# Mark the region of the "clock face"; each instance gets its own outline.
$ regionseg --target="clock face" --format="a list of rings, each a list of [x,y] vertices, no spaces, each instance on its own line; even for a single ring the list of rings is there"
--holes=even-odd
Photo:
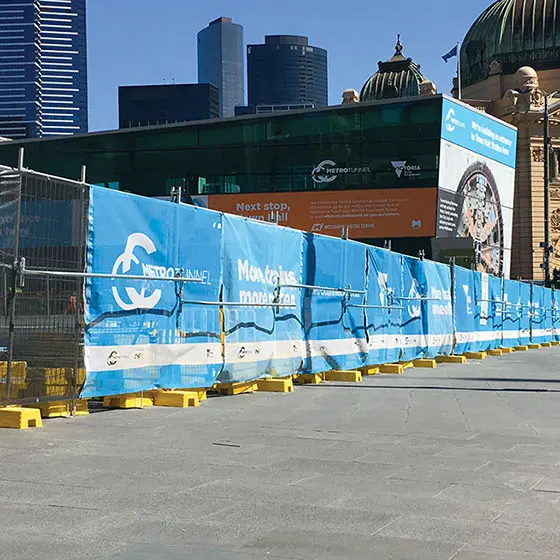
[[[457,226],[457,237],[471,237],[474,241],[476,254],[477,270],[500,276],[503,271],[504,241],[502,211],[498,191],[494,177],[488,166],[481,162],[477,162],[469,167],[464,173],[457,190],[457,199],[459,215]]]

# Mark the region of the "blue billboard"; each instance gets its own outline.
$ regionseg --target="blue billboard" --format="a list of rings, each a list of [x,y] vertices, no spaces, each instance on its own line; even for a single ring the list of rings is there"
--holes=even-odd
[[[517,142],[517,130],[503,122],[444,96],[442,108],[442,121],[441,138],[471,151],[501,163],[515,169]]]

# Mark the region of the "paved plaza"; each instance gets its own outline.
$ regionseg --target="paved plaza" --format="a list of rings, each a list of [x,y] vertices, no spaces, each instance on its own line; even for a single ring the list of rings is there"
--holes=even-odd
[[[299,387],[291,394],[262,393],[209,399],[198,409],[99,410],[88,417],[46,421],[43,428],[24,432],[0,430],[0,560],[30,559],[209,560],[301,559],[530,560],[558,559],[560,547],[560,349],[553,348],[426,370],[408,369],[404,376],[375,376],[355,385],[338,383]]]

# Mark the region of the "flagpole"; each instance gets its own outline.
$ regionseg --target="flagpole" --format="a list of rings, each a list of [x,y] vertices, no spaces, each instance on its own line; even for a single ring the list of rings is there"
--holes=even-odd
[[[461,61],[460,46],[460,42],[458,42],[457,45],[457,67],[458,89],[458,100],[462,100],[462,90],[461,69]]]

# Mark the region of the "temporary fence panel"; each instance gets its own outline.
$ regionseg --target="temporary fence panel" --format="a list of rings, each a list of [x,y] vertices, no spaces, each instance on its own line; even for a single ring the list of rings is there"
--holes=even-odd
[[[368,353],[365,331],[364,309],[366,274],[366,246],[356,242],[311,234],[304,234],[304,283],[307,287],[303,289],[303,318],[305,342],[303,369],[304,373],[316,373],[331,370],[344,370],[357,368],[364,364]]]
[[[554,294],[553,289],[543,288],[544,292],[543,302],[544,324],[544,338],[543,342],[551,342],[555,340],[554,336],[553,327],[553,306]]]
[[[504,310],[503,291],[503,278],[488,275],[489,289],[489,299],[492,328],[494,335],[489,342],[487,350],[497,349],[503,346],[503,314]]]
[[[397,297],[397,302],[402,308],[401,344],[402,350],[400,359],[403,361],[410,361],[415,359],[424,358],[426,354],[426,347],[425,326],[423,318],[423,314],[426,310],[423,304],[426,296],[422,291],[420,284],[421,278],[418,277],[418,272],[415,267],[420,260],[409,257],[401,257],[402,292],[401,297]]]
[[[454,354],[462,354],[471,350],[476,347],[477,331],[477,309],[475,299],[475,278],[472,270],[453,265],[454,303],[454,315],[455,341]]]
[[[527,345],[531,343],[531,321],[532,299],[532,285],[530,284],[519,282],[519,299],[518,303],[519,321],[519,331],[520,345]]]
[[[473,339],[467,351],[476,352],[481,352],[497,348],[501,345],[502,332],[501,331],[501,323],[496,320],[495,312],[497,303],[501,302],[502,298],[501,287],[501,281],[485,273],[472,271],[474,282],[475,328]]]
[[[453,308],[451,296],[451,276],[449,266],[441,264],[410,257],[403,257],[403,270],[404,278],[411,277],[413,289],[408,290],[408,295],[402,299],[405,310],[402,314],[420,319],[420,336],[414,341],[417,348],[417,357],[434,358],[439,355],[447,355],[452,353],[454,332],[453,325]]]
[[[93,186],[91,192],[88,250],[88,272],[110,277],[88,277],[86,285],[86,303],[85,358],[87,375],[82,397],[91,397],[136,392],[155,388],[208,387],[213,385],[222,366],[219,315],[218,307],[201,305],[200,301],[214,302],[218,300],[220,285],[221,214],[199,209],[117,192]]]
[[[505,279],[503,282],[503,297],[502,342],[501,346],[505,348],[513,348],[521,345],[521,321],[522,317],[521,294],[521,285],[519,282]]]
[[[403,305],[401,301],[403,294],[402,256],[387,250],[374,247],[369,247],[367,251],[367,277],[366,322],[369,352],[367,358],[368,365],[374,365],[397,362],[401,356],[401,348],[407,346],[407,337],[403,335]],[[411,326],[409,333],[412,339],[416,334],[414,328],[421,328],[420,324]]]
[[[533,285],[532,289],[531,322],[531,342],[535,344],[552,341],[550,320],[552,299],[550,290],[541,286]]]
[[[14,278],[12,268],[14,262],[18,257],[19,235],[16,228],[21,201],[22,179],[20,174],[12,170],[1,170],[0,175],[0,260],[2,267],[0,271],[1,308],[0,323],[0,403],[8,402],[18,395],[21,388],[25,388],[25,376],[21,381],[17,379],[13,383],[14,372],[10,371],[10,380],[8,380],[8,366],[10,359],[8,352],[10,345],[13,349],[13,340],[9,340],[13,334],[14,328],[16,305],[14,290]]]
[[[3,268],[1,279],[2,300],[5,313],[0,336],[6,361],[0,364],[0,401],[31,402],[74,399],[83,381],[82,310],[80,305],[84,273],[88,191],[88,185],[33,173],[25,170],[0,172],[1,209],[0,216],[2,226],[0,241]],[[8,377],[12,382],[8,392]]]
[[[301,364],[303,343],[301,316],[301,292],[303,260],[303,240],[301,232],[257,221],[225,214],[223,218],[223,242],[222,247],[225,353],[225,367],[219,378],[219,382],[239,382],[269,376],[285,377],[296,373]]]

